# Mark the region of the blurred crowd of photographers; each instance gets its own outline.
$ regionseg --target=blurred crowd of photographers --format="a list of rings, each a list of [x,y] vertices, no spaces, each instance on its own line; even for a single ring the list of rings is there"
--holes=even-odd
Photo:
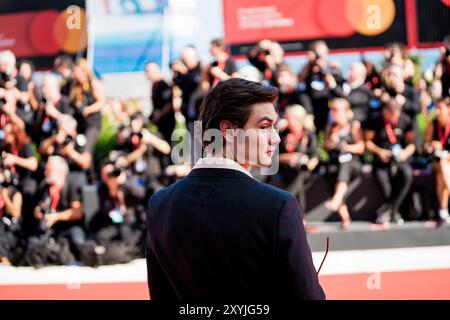
[[[450,37],[445,37],[432,78],[426,78],[409,57],[403,45],[397,43],[387,44],[384,51],[384,62],[380,69],[366,60],[354,61],[347,70],[329,59],[329,50],[324,40],[311,43],[307,51],[308,61],[301,70],[294,70],[286,63],[283,47],[274,41],[262,40],[248,52],[248,65],[238,70],[223,39],[215,39],[209,44],[213,63],[201,63],[196,47],[186,46],[181,50],[179,58],[171,62],[172,78],[166,80],[157,62],[148,62],[145,71],[151,85],[152,113],[147,118],[139,107],[132,108],[119,101],[106,101],[101,84],[84,59],[73,60],[70,56],[59,56],[55,61],[53,70],[43,74],[38,86],[33,80],[34,67],[30,61],[17,61],[12,51],[0,51],[0,259],[3,264],[42,266],[52,264],[80,263],[91,266],[128,261],[143,256],[146,232],[145,209],[147,199],[155,192],[189,173],[192,165],[174,164],[169,156],[174,143],[171,139],[174,128],[186,127],[192,134],[202,100],[210,88],[220,81],[233,77],[240,77],[273,85],[280,89],[276,109],[280,117],[277,125],[281,138],[278,175],[257,178],[288,190],[295,195],[302,206],[306,207],[305,191],[317,175],[327,178],[333,193],[324,206],[339,215],[342,229],[348,227],[352,220],[346,201],[350,183],[368,166],[380,187],[385,203],[377,210],[375,224],[404,223],[400,208],[408,193],[417,172],[432,171],[435,190],[427,195],[432,205],[421,219],[431,219],[441,223],[449,220],[448,206],[450,182]],[[96,143],[101,132],[105,116],[115,120],[114,147],[98,161]],[[95,186],[99,208],[88,220],[85,213],[84,186]]]

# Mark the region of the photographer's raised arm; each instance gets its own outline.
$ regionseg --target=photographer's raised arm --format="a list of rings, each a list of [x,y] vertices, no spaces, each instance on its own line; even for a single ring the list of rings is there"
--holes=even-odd
[[[36,158],[37,157],[32,156],[24,158],[8,153],[7,153],[3,155],[3,162],[11,166],[16,165],[20,167],[24,168],[30,171],[36,171],[38,167],[38,162]]]
[[[146,144],[141,144],[138,148],[130,153],[126,156],[125,155],[126,162],[126,166],[128,166],[132,164],[142,157],[145,153],[147,151],[147,147]]]
[[[4,202],[6,208],[13,218],[19,219],[21,215],[22,205],[23,200],[21,192],[17,192],[13,195],[12,200],[9,196],[8,191],[6,188],[2,188],[1,191],[1,197]]]
[[[49,155],[53,153],[54,149],[54,144],[56,143],[57,139],[57,135],[55,134],[46,139],[42,141],[39,147],[39,153],[43,155]]]
[[[361,125],[359,121],[354,121],[354,123],[352,127],[352,134],[354,139],[354,143],[352,144],[348,144],[344,143],[343,147],[343,151],[359,155],[363,154],[365,150],[365,145],[361,130]]]
[[[149,144],[162,153],[167,155],[171,152],[171,148],[169,144],[163,139],[159,138],[155,135],[151,133],[146,129],[143,129],[142,133],[143,135],[143,141],[145,144]]]
[[[82,205],[80,201],[72,201],[71,203],[71,207],[68,209],[57,213],[59,222],[60,221],[77,221],[82,219],[83,215],[83,210]]]
[[[71,149],[68,155],[81,169],[86,170],[91,166],[92,160],[92,155],[91,153],[87,151],[81,152],[76,151],[74,147],[73,146],[67,146],[66,148],[70,147],[69,148]]]

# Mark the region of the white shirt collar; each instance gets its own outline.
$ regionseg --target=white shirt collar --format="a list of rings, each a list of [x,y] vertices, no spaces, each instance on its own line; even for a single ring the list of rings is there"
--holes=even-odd
[[[243,167],[238,163],[231,159],[220,157],[206,156],[208,157],[201,158],[199,159],[192,169],[192,170],[205,168],[226,169],[236,170],[241,172],[252,178],[254,178],[253,177],[250,172]]]

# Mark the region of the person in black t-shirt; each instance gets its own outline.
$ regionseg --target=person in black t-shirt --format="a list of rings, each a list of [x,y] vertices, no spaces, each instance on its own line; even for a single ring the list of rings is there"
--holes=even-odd
[[[0,148],[1,152],[1,167],[9,169],[13,175],[12,183],[21,190],[25,198],[29,201],[36,191],[37,183],[31,174],[38,169],[38,162],[34,154],[30,139],[26,134],[24,129],[14,122],[7,122],[1,131],[5,135]]]
[[[281,128],[280,136],[281,140],[279,152],[280,171],[282,187],[297,197],[302,208],[306,208],[306,200],[305,191],[307,183],[311,180],[311,175],[317,166],[319,162],[317,151],[317,138],[314,132],[314,126],[312,117],[308,115],[305,109],[299,105],[291,105],[286,108],[285,117],[285,128]]]
[[[228,79],[233,76],[237,73],[237,68],[234,61],[227,51],[227,46],[223,39],[213,39],[211,43],[210,51],[215,60],[209,67],[207,76],[210,87],[216,85],[219,81]]]
[[[340,66],[336,63],[332,63],[328,61],[328,54],[329,50],[327,44],[323,41],[316,41],[311,43],[308,49],[308,61],[299,74],[299,82],[306,84],[306,92],[309,96],[314,107],[315,125],[318,130],[324,130],[328,120],[329,107],[328,103],[330,98],[335,97],[334,91],[338,85],[339,87],[343,81],[341,73]]]
[[[371,111],[370,102],[373,97],[372,91],[366,86],[365,82],[367,74],[367,70],[365,66],[362,62],[353,62],[349,69],[347,81],[342,86],[336,86],[333,91],[335,95],[342,97],[349,101],[354,115],[354,119],[359,121],[363,127],[364,127]]]
[[[72,75],[73,61],[72,57],[68,55],[61,55],[56,58],[54,62],[54,71],[61,76],[60,87],[60,93],[65,96],[69,96],[73,79],[72,80]]]
[[[383,72],[383,82],[384,86],[383,88],[385,95],[389,95],[392,98],[396,99],[398,104],[401,106],[403,112],[408,115],[412,122],[412,125],[415,132],[416,147],[420,147],[422,144],[418,126],[416,119],[417,114],[421,111],[420,102],[420,97],[418,91],[413,87],[405,83],[404,76],[404,71],[401,66],[394,64],[388,64]],[[387,98],[382,97],[382,100]]]
[[[91,166],[93,155],[93,147],[88,144],[86,137],[82,134],[78,134],[77,129],[77,121],[69,115],[63,113],[58,120],[58,129],[55,134],[42,142],[39,148],[41,155],[45,158],[51,155],[59,155],[65,158],[68,164],[70,172],[68,179],[74,186],[81,189],[84,185],[88,184],[87,171]]]
[[[424,150],[433,155],[434,161],[433,166],[436,176],[436,191],[439,201],[440,208],[439,217],[442,220],[448,220],[450,223],[450,216],[448,211],[448,207],[450,187],[450,158],[449,154],[450,150],[450,100],[448,99],[441,99],[436,102],[436,117],[427,128],[424,140]]]
[[[115,159],[111,159],[117,166],[125,168],[131,171],[133,175],[139,176],[143,180],[148,192],[151,193],[163,187],[158,181],[162,171],[162,167],[168,163],[168,156],[171,150],[170,145],[162,138],[149,132],[144,126],[144,117],[138,113],[132,116],[130,125],[120,129],[117,134],[117,140],[119,144],[118,150],[120,153]]]
[[[58,80],[55,75],[51,73],[47,73],[42,80],[42,99],[38,109],[35,113],[33,141],[38,145],[44,140],[56,133],[57,127],[57,121],[62,114],[72,114],[71,100],[60,93],[60,86]]]
[[[181,112],[186,119],[188,123],[197,120],[199,113],[199,104],[195,104],[195,97],[191,100],[198,88],[201,80],[201,66],[197,51],[193,46],[187,46],[182,49],[179,60],[175,60],[172,64],[173,76],[173,83],[181,89],[182,93],[182,99]]]
[[[408,162],[416,150],[415,143],[415,133],[411,118],[404,112],[402,112],[402,108],[396,99],[390,99],[383,103],[382,113],[372,118],[368,125],[365,137],[366,145],[367,150],[375,156],[373,166],[375,175],[379,183],[385,199],[385,204],[378,210],[376,222],[383,224],[388,223],[392,221],[398,224],[402,224],[403,220],[401,215],[399,209],[411,186],[412,182],[412,170],[411,166]]]
[[[331,178],[333,187],[333,195],[331,199],[325,203],[325,207],[334,212],[338,213],[341,219],[341,228],[347,228],[351,221],[350,214],[346,205],[344,199],[349,187],[350,182],[360,173],[361,167],[360,157],[363,153],[365,148],[361,128],[361,123],[357,120],[353,120],[354,116],[349,102],[342,98],[335,98],[332,102],[330,115],[332,121],[326,126],[324,146],[329,153],[328,172],[328,177]]]
[[[156,63],[148,63],[146,66],[146,72],[147,78],[152,82],[151,101],[152,99],[153,110],[150,116],[150,121],[154,124],[158,126],[158,129],[161,133],[166,141],[171,145],[171,136],[175,126],[175,119],[172,101],[172,89],[164,79],[159,67]]]
[[[73,79],[69,96],[72,102],[72,111],[71,115],[77,120],[77,132],[85,135],[89,148],[93,147],[96,141],[98,135],[101,129],[102,121],[102,110],[104,105],[105,99],[102,86],[100,82],[95,76],[85,59],[80,59],[75,62],[72,71]]]
[[[275,75],[276,71],[282,64],[284,60],[284,51],[280,44],[276,42],[266,39],[264,39],[257,43],[248,53],[248,59],[250,63],[260,71],[265,82],[272,84],[276,83]]]
[[[50,156],[45,167],[45,179],[40,185],[37,195],[39,200],[37,205],[34,210],[34,217],[40,222],[36,231],[38,235],[44,233],[49,232],[50,236],[57,239],[61,237],[68,239],[72,250],[76,257],[79,257],[79,251],[83,245],[85,240],[82,200],[80,190],[70,182],[68,178],[69,168],[64,158],[57,156]]]
[[[30,104],[30,97],[28,85],[28,82],[23,76],[19,74],[16,68],[16,58],[13,52],[9,50],[0,51],[0,112],[1,118],[7,117],[29,133],[33,122],[33,110]],[[0,127],[4,126],[3,119],[0,119]]]
[[[289,66],[285,64],[280,65],[275,74],[276,85],[279,90],[279,96],[276,107],[277,112],[281,118],[282,117],[287,106],[291,105],[298,104],[304,107],[309,114],[312,114],[313,108],[309,96],[303,91],[299,88],[295,74]]]
[[[98,194],[100,205],[99,211],[96,213],[91,222],[90,229],[95,239],[101,243],[116,240],[123,241],[127,246],[135,252],[136,256],[142,256],[144,251],[142,246],[145,232],[146,215],[145,210],[145,199],[146,193],[145,186],[140,183],[138,178],[134,176],[128,176],[125,171],[115,167],[113,163],[105,162],[101,167],[101,181],[98,187]]]
[[[4,264],[9,265],[14,262],[13,252],[22,237],[21,226],[21,215],[23,199],[21,192],[11,184],[9,173],[2,170],[0,172],[0,249],[0,264]]]

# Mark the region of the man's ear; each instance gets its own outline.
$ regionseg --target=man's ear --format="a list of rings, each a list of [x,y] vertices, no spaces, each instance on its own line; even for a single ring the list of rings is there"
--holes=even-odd
[[[219,127],[221,134],[224,140],[224,142],[233,142],[235,137],[234,130],[235,129],[238,127],[229,121],[225,120],[224,120],[220,122]]]

